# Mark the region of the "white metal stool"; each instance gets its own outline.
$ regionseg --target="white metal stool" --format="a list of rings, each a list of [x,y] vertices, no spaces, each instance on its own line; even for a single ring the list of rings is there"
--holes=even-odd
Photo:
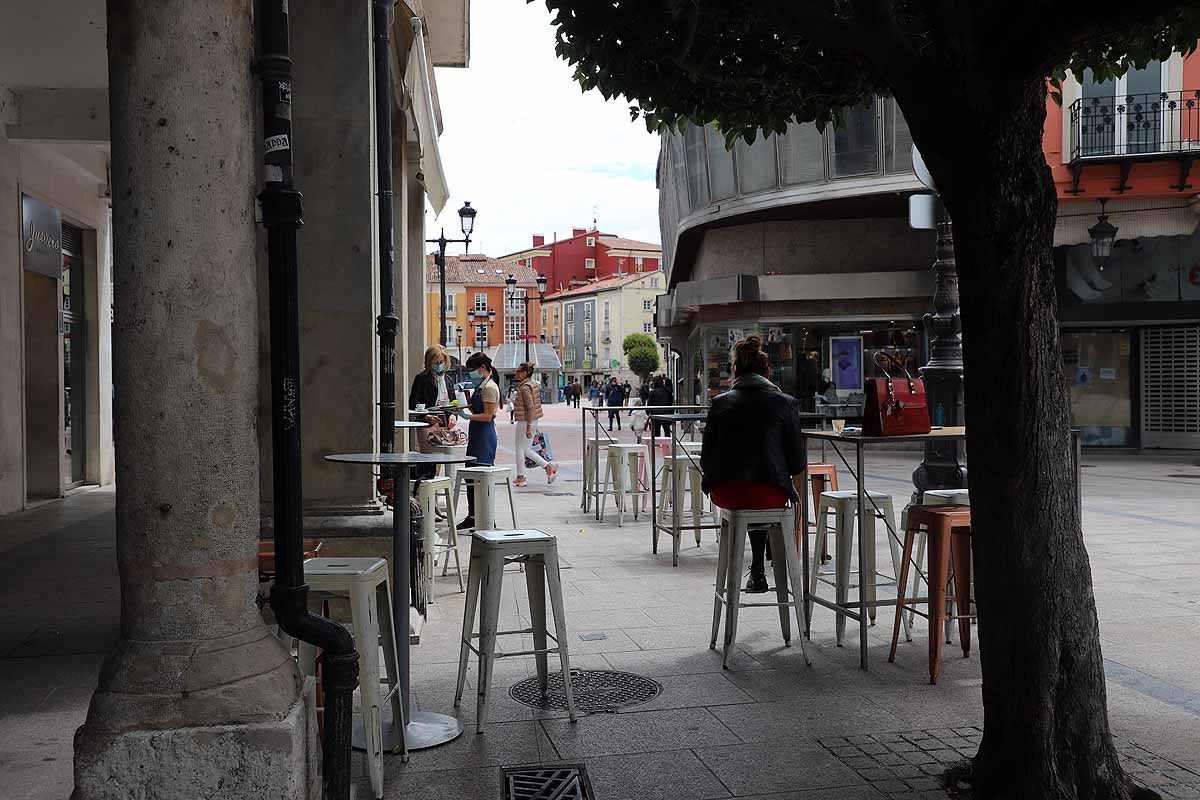
[[[433,582],[437,555],[440,550],[442,557],[442,577],[447,574],[450,556],[454,558],[460,593],[464,588],[459,557],[456,518],[456,506],[450,477],[443,476],[421,481],[418,488],[417,499],[422,511],[422,531],[425,544],[425,561],[424,578],[426,582],[426,596],[434,602]],[[438,495],[443,495],[446,503],[446,517],[443,531],[437,530],[440,526],[435,516]]]
[[[648,454],[647,445],[637,444],[610,444],[607,449],[606,466],[599,499],[600,503],[599,514],[603,520],[609,494],[614,496],[618,511],[618,526],[622,526],[625,507],[625,497],[627,493],[632,499],[634,519],[638,517],[638,499],[640,494],[643,506],[648,489],[643,488],[641,480],[644,475],[644,464]]]
[[[847,605],[849,590],[855,586],[851,581],[851,574],[858,574],[851,567],[858,496],[855,490],[824,492],[820,494],[817,512],[816,532],[809,584],[810,593],[816,594],[818,580],[835,586],[835,597],[838,605]],[[899,542],[889,532],[896,530],[892,501],[890,495],[867,491],[867,516],[858,545],[864,550],[866,575],[859,575],[858,590],[864,594],[869,618],[874,625],[876,617],[876,589],[881,575],[876,570],[876,518],[883,519],[887,524],[887,537],[895,576],[899,576],[901,555]],[[826,552],[827,534],[830,529],[828,517],[832,513],[835,519],[834,581],[821,576],[819,554]],[[836,643],[841,646],[847,617],[839,610],[836,622]]]
[[[751,510],[745,509],[719,509],[721,527],[715,588],[712,635],[709,647],[715,649],[723,608],[725,612],[725,630],[722,667],[727,668],[731,652],[735,644],[739,609],[747,607],[777,607],[785,646],[791,646],[790,608],[795,610],[799,637],[806,664],[812,665],[804,643],[803,578],[794,536],[795,524],[795,508]],[[772,564],[775,580],[776,602],[748,603],[740,601],[742,569],[749,528],[767,526],[772,555]]]
[[[534,655],[541,688],[548,686],[547,654],[558,652],[569,718],[574,723],[576,716],[570,673],[566,624],[555,537],[538,530],[477,530],[472,540],[454,707],[460,707],[471,652],[479,657],[477,688],[477,733],[483,732],[488,706],[488,696],[495,660],[499,658]],[[524,563],[532,627],[511,631],[498,631],[498,623],[505,563],[515,561]],[[512,634],[533,634],[534,650],[510,653],[496,653],[496,636]],[[548,588],[555,627],[554,635],[546,631],[546,594]],[[474,633],[477,609],[479,618],[479,634]],[[555,647],[548,647],[547,638],[553,639]],[[471,643],[474,638],[480,639],[478,648]]]
[[[475,530],[486,529],[495,529],[499,527],[496,515],[496,487],[503,484],[507,489],[513,528],[517,528],[517,522],[512,490],[512,468],[505,466],[465,466],[458,469],[455,479],[454,496],[456,506],[465,479],[471,479],[475,501]]]
[[[590,503],[593,497],[599,504],[599,466],[597,466],[597,475],[592,474],[594,460],[598,458],[597,465],[605,463],[605,451],[610,444],[616,443],[616,439],[606,436],[600,437],[588,437],[585,442],[585,446],[583,466],[583,476],[584,490],[581,504],[585,514],[590,508]]]
[[[661,508],[665,513],[675,502],[675,488],[679,490],[679,499],[681,511],[686,500],[685,481],[690,485],[690,508],[696,544],[701,545],[701,516],[703,512],[705,499],[702,489],[702,475],[698,467],[699,461],[699,454],[686,454],[663,458],[660,495],[662,499]],[[679,477],[675,477],[678,471]]]
[[[304,562],[304,579],[312,591],[332,595],[349,595],[353,633],[359,656],[359,683],[363,714],[370,781],[376,798],[383,798],[383,762],[382,703],[391,701],[394,720],[400,721],[398,728],[403,731],[404,719],[401,703],[387,561],[380,558],[311,558]],[[315,649],[302,642],[300,648],[300,665],[305,674],[315,674]],[[380,691],[379,640],[382,635],[388,688],[385,695]],[[310,605],[319,612],[322,598],[310,594]],[[407,747],[402,738],[402,758],[408,759]]]

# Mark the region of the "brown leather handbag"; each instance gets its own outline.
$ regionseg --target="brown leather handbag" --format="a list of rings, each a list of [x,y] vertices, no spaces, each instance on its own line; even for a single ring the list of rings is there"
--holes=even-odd
[[[900,359],[890,353],[880,352],[875,355],[875,362],[886,377],[867,379],[865,386],[865,404],[863,422],[863,433],[869,436],[891,436],[925,434],[930,432],[931,424],[925,389],[922,379],[912,377]],[[904,378],[893,378],[888,366],[897,374],[903,372]]]

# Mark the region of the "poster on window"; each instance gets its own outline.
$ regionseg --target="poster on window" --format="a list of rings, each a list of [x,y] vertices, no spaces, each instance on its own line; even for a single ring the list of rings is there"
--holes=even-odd
[[[864,384],[862,364],[863,341],[861,336],[832,336],[830,340],[831,379],[837,389],[847,391],[861,391]]]

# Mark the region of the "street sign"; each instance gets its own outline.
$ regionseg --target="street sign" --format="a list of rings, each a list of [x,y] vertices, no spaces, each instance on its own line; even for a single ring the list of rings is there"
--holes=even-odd
[[[935,230],[938,219],[939,203],[937,195],[920,194],[909,196],[909,222],[910,228],[918,230]]]
[[[918,181],[927,188],[936,193],[937,190],[932,177],[925,163],[916,146],[913,145],[911,151],[911,160],[913,169]]]

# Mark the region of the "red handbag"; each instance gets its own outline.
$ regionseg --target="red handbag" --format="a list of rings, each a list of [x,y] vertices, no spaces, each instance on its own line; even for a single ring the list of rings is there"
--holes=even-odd
[[[867,379],[865,386],[865,404],[863,422],[863,433],[869,436],[895,436],[930,433],[931,423],[924,384],[920,378],[914,379],[900,360],[890,353],[880,352],[875,355],[875,362],[886,377]],[[903,372],[904,378],[893,378],[888,369],[889,363],[895,373]]]

